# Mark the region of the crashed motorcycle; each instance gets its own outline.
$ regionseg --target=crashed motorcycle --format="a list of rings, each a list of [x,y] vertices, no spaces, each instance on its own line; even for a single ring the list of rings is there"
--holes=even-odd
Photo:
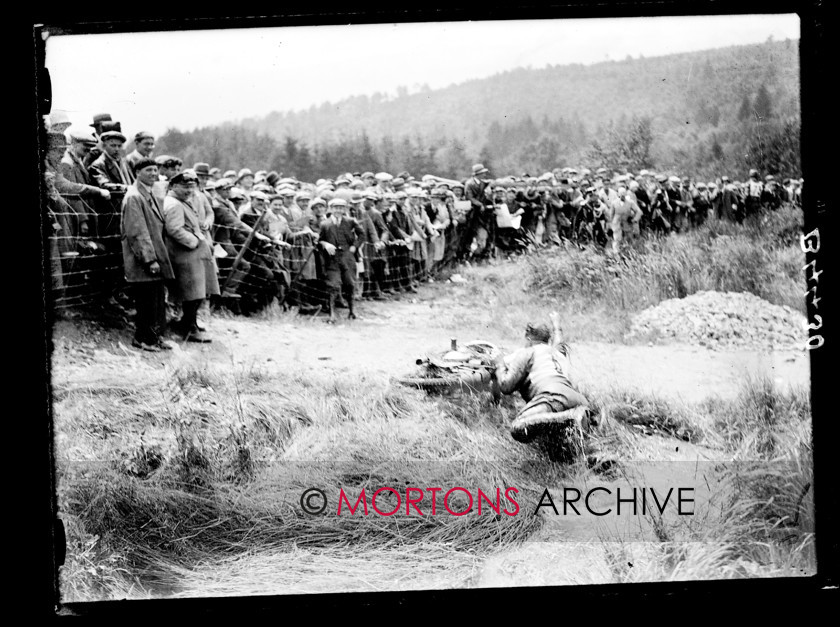
[[[464,392],[471,393],[491,393],[496,404],[500,401],[501,393],[493,375],[494,369],[494,361],[500,350],[491,343],[479,340],[470,341],[459,346],[457,340],[453,338],[448,351],[428,353],[416,359],[417,372],[411,376],[398,378],[396,382],[404,386],[418,388],[437,395],[457,395]]]
[[[491,393],[495,405],[501,401],[501,390],[495,375],[495,360],[501,353],[500,349],[490,342],[475,340],[459,345],[453,337],[449,350],[425,355],[416,359],[418,370],[414,375],[395,379],[400,385],[425,390],[428,394],[456,397],[466,394],[476,394]],[[518,442],[534,445],[544,450],[551,461],[570,461],[583,449],[583,437],[589,431],[591,414],[588,406],[579,406],[562,412],[546,412],[517,417],[509,426],[511,437]]]

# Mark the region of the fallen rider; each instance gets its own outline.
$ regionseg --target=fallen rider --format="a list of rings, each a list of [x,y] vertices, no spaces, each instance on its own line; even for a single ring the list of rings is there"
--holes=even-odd
[[[511,425],[511,435],[519,442],[530,442],[544,438],[555,438],[565,428],[576,425],[582,433],[588,430],[588,400],[574,389],[570,380],[569,348],[564,342],[558,313],[552,311],[550,318],[553,325],[553,331],[546,325],[527,325],[525,333],[526,345],[507,357],[500,355],[495,358],[495,377],[502,393],[511,394],[518,390],[526,403]],[[562,442],[551,442],[555,445],[562,445]]]

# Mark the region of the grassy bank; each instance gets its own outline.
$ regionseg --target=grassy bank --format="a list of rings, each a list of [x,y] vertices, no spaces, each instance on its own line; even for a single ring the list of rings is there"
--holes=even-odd
[[[222,367],[202,363],[181,365],[149,385],[57,392],[56,423],[59,439],[57,466],[61,512],[69,522],[71,554],[62,576],[67,599],[83,599],[135,587],[139,591],[168,579],[160,564],[182,567],[257,550],[344,549],[348,555],[361,550],[408,550],[427,543],[453,551],[481,552],[525,538],[541,523],[535,518],[500,516],[456,516],[446,513],[438,493],[438,516],[406,516],[404,506],[395,516],[311,516],[303,513],[298,500],[305,489],[317,486],[334,499],[342,488],[356,497],[362,488],[459,486],[494,494],[496,487],[515,486],[531,499],[541,476],[530,476],[528,460],[539,460],[539,454],[527,448],[511,446],[486,400],[471,413],[446,402],[431,402],[421,392],[390,388],[381,381],[321,371],[285,371],[270,377],[258,369]],[[466,499],[459,494],[448,501],[454,512],[466,509]],[[89,566],[102,563],[107,555],[112,566],[101,572]],[[380,497],[380,509],[391,510],[394,504]]]
[[[579,317],[585,313],[598,332],[587,331],[584,324],[574,324],[569,328],[575,339],[604,339],[618,341],[628,329],[629,315],[671,298],[681,298],[701,291],[750,292],[774,304],[805,312],[803,267],[804,255],[797,244],[802,226],[801,212],[786,207],[741,225],[715,221],[679,236],[657,237],[647,236],[639,240],[618,259],[598,248],[579,249],[573,246],[524,258],[527,268],[527,289],[532,297],[557,304],[570,317]]]
[[[516,407],[510,397],[497,409],[487,399],[433,400],[418,392],[387,386],[385,379],[319,370],[286,370],[270,373],[258,368],[184,361],[141,383],[56,390],[57,468],[61,514],[68,528],[68,561],[61,574],[64,601],[177,594],[181,583],[200,581],[203,589],[232,594],[228,576],[246,577],[251,567],[270,572],[280,563],[293,570],[267,579],[282,587],[295,582],[295,555],[314,583],[319,576],[316,564],[329,564],[333,574],[323,581],[338,587],[361,568],[375,585],[390,587],[389,570],[411,558],[432,581],[452,582],[451,577],[467,578],[482,557],[534,536],[544,519],[531,516],[406,516],[404,508],[395,516],[312,516],[302,513],[298,499],[305,488],[318,487],[333,496],[342,486],[350,495],[384,486],[459,486],[490,491],[499,486],[517,486],[520,503],[535,503],[544,487],[606,480],[605,469],[582,462],[566,467],[552,464],[536,450],[512,442],[503,426]],[[618,461],[609,472],[617,473],[628,460],[657,460],[658,451],[651,448],[652,434],[723,451],[736,463],[722,465],[715,474],[726,490],[690,527],[681,522],[652,520],[662,542],[648,562],[650,578],[743,576],[809,566],[813,560],[810,494],[810,426],[808,396],[801,390],[782,395],[767,381],[748,381],[737,400],[713,399],[699,405],[681,405],[621,389],[585,389],[602,424],[589,452]],[[642,576],[617,569],[615,582]],[[615,538],[604,538],[604,546],[616,552]],[[452,508],[466,509],[466,501],[455,499]],[[374,554],[382,569],[370,565]]]

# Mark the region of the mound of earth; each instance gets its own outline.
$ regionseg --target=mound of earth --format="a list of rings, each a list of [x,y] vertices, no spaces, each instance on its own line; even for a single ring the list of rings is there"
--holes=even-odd
[[[633,321],[628,339],[644,339],[659,337],[714,348],[743,347],[757,347],[781,350],[802,348],[807,340],[807,322],[805,316],[789,307],[774,305],[750,293],[703,291],[684,298],[666,300],[637,314]]]

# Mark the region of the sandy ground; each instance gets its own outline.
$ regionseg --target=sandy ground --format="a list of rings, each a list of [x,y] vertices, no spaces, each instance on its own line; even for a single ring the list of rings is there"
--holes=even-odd
[[[479,311],[465,305],[459,297],[458,287],[450,284],[423,285],[416,297],[387,302],[365,301],[359,307],[362,320],[346,320],[346,310],[341,310],[336,326],[326,325],[323,317],[313,318],[286,313],[269,320],[237,317],[211,318],[206,323],[215,343],[208,346],[189,344],[181,345],[188,353],[203,353],[211,360],[259,363],[264,366],[294,364],[369,374],[400,375],[412,372],[414,358],[427,352],[446,350],[452,337],[461,342],[477,339],[489,340],[508,352],[524,345],[520,337],[501,337],[489,310]],[[736,395],[745,377],[770,377],[778,386],[809,385],[810,365],[807,351],[717,350],[682,344],[646,345],[628,345],[593,342],[579,342],[572,345],[572,363],[576,380],[602,388],[613,384],[691,402],[715,395],[730,397]]]
[[[177,351],[157,354],[143,353],[131,348],[129,333],[82,331],[78,326],[61,323],[56,329],[52,380],[60,387],[125,385],[126,381],[159,374],[160,368],[174,359],[198,359],[221,363],[257,364],[268,371],[292,365],[362,373],[384,379],[413,371],[415,357],[427,351],[445,350],[453,336],[462,342],[482,338],[510,351],[522,345],[520,337],[499,337],[488,312],[466,307],[459,298],[458,287],[447,283],[423,286],[416,297],[390,302],[367,301],[360,304],[361,320],[347,321],[345,309],[337,326],[325,324],[323,318],[301,317],[289,312],[263,318],[215,317],[205,320],[213,344],[182,344]],[[621,345],[591,342],[572,345],[573,374],[582,384],[600,388],[616,385],[692,402],[711,396],[734,397],[745,377],[768,376],[780,386],[808,385],[810,373],[807,351],[766,352],[745,350],[715,351],[689,345]],[[622,548],[651,539],[632,516],[607,522],[593,517],[552,516],[543,512],[550,519],[529,543],[478,561],[450,581],[452,585],[480,586],[547,585],[570,583],[600,583],[612,580],[601,537],[622,537]],[[696,463],[717,458],[714,451],[652,435],[650,461],[679,461],[667,471],[645,476],[646,485],[663,485],[683,479],[698,486]],[[438,577],[425,583],[422,576],[414,582],[420,588],[445,586]],[[184,595],[203,594],[200,589],[180,591]],[[255,586],[254,593],[268,593]],[[405,564],[408,573],[413,565]]]

